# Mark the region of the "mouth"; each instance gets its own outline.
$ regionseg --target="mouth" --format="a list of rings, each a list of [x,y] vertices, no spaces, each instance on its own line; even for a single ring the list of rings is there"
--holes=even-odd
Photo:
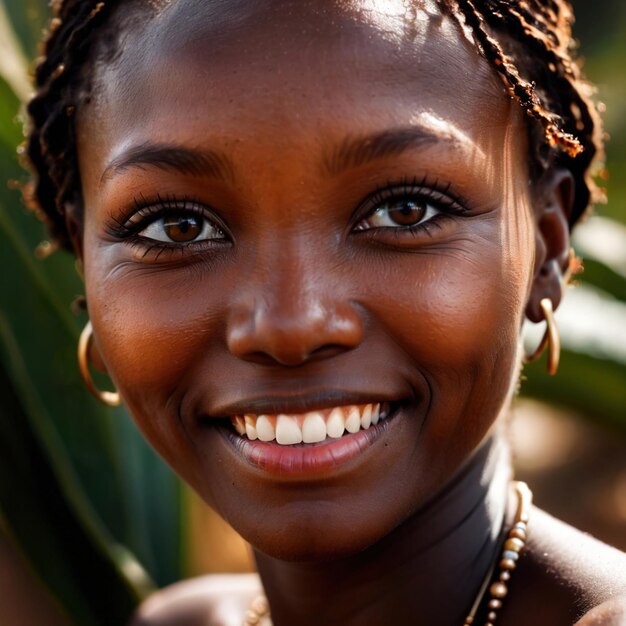
[[[248,413],[232,416],[221,421],[222,428],[217,430],[222,433],[230,448],[239,458],[256,469],[278,477],[303,479],[309,477],[334,476],[339,466],[346,466],[350,460],[363,456],[367,450],[383,439],[385,434],[402,410],[404,402],[373,401],[360,404],[349,404],[311,410],[301,413],[270,413],[258,414]]]
[[[261,415],[249,414],[235,416],[230,419],[231,425],[238,435],[252,441],[273,442],[281,446],[292,446],[300,444],[318,444],[370,429],[390,416],[391,403],[387,402],[369,403],[370,404],[340,406],[298,414],[265,414]]]

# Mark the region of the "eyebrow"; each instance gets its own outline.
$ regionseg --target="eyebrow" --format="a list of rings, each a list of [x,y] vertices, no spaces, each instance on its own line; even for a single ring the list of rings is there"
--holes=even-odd
[[[410,149],[425,147],[449,138],[440,135],[420,127],[408,127],[388,130],[378,133],[361,137],[351,138],[346,138],[337,148],[327,155],[323,162],[326,173],[330,175],[336,175],[349,168],[353,168],[374,160],[386,157],[398,155]]]
[[[228,157],[216,151],[205,149],[199,149],[175,145],[148,142],[130,148],[114,159],[107,165],[101,177],[101,183],[131,168],[144,168],[151,167],[163,170],[173,170],[183,174],[216,178],[232,181],[234,177],[234,169]]]
[[[235,178],[233,164],[227,156],[214,150],[193,148],[167,144],[146,142],[125,151],[107,165],[101,177],[101,183],[131,168],[141,168],[152,167],[164,170],[173,170],[185,174],[217,178],[232,182]],[[360,137],[349,137],[343,140],[340,145],[322,159],[323,169],[327,175],[336,175],[344,171],[381,158],[398,155],[408,150],[427,146],[448,138],[421,127],[408,127],[388,130]]]

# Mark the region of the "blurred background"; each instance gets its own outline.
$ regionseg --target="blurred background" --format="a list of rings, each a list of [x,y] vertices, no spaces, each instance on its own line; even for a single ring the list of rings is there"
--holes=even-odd
[[[190,494],[145,444],[124,410],[102,407],[86,393],[77,369],[74,349],[86,316],[73,313],[70,305],[83,290],[71,257],[63,252],[47,256],[42,226],[24,207],[14,181],[24,181],[15,150],[22,139],[20,109],[30,92],[28,75],[48,13],[46,0],[0,0],[0,321],[0,622],[25,626],[47,624],[122,625],[140,598],[156,587],[206,572],[248,570],[252,565],[246,546],[228,527]],[[608,142],[606,186],[609,202],[577,230],[574,241],[577,252],[585,259],[585,270],[557,313],[564,348],[558,377],[547,377],[544,360],[526,368],[522,391],[513,409],[511,430],[518,476],[531,484],[540,507],[626,551],[626,71],[626,4],[617,0],[576,1],[577,29],[588,77],[598,86],[597,99],[604,104]],[[528,345],[535,345],[544,329],[529,329]]]

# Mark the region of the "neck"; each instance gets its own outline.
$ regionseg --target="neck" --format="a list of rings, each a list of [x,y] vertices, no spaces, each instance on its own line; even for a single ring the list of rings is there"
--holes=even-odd
[[[500,538],[505,512],[510,472],[508,449],[501,438],[494,436],[487,440],[451,482],[429,503],[377,544],[349,558],[323,563],[296,563],[281,561],[257,552],[255,557],[272,612],[274,626],[326,624],[381,626],[385,624],[440,625],[461,626],[500,547]]]

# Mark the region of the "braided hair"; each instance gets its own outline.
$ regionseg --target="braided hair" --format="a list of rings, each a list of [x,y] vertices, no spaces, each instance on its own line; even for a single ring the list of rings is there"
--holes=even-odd
[[[590,90],[576,61],[572,35],[573,12],[568,0],[437,0],[441,10],[456,20],[460,28],[471,35],[479,51],[502,77],[505,87],[528,115],[531,152],[531,170],[535,176],[553,165],[570,169],[575,181],[575,198],[569,224],[573,226],[600,194],[593,181],[592,165],[602,154],[602,130],[597,111],[590,97]],[[70,211],[80,218],[83,207],[77,154],[75,116],[77,106],[89,101],[91,88],[89,78],[94,66],[93,51],[95,43],[114,42],[115,35],[109,27],[114,9],[122,4],[119,0],[52,0],[53,15],[35,74],[35,94],[27,108],[29,117],[27,137],[20,151],[32,173],[31,183],[24,188],[26,201],[47,225],[55,246],[71,250],[72,246],[66,224],[66,214]],[[144,0],[145,4],[155,7],[154,1]]]

